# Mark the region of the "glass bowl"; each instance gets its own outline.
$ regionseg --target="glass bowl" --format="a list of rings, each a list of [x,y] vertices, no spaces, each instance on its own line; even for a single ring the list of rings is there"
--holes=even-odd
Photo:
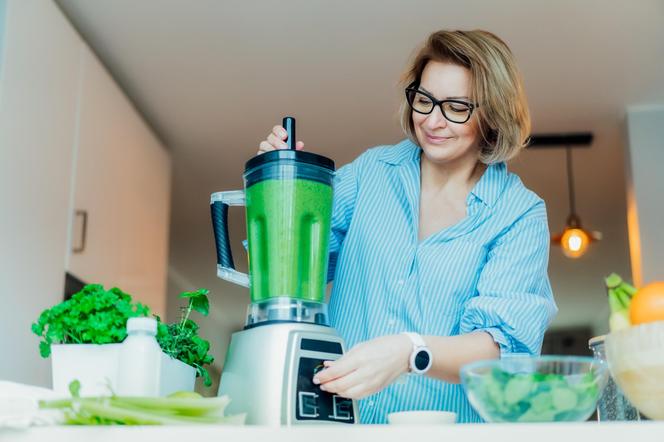
[[[597,401],[608,378],[608,369],[606,364],[591,357],[571,356],[515,356],[496,360],[481,361],[465,365],[461,370],[461,379],[470,403],[483,419],[489,422],[543,422],[586,421],[596,409]]]
[[[651,419],[664,420],[664,320],[631,327],[627,329],[608,334],[605,342],[607,360],[611,374],[616,382],[633,405],[642,413]]]

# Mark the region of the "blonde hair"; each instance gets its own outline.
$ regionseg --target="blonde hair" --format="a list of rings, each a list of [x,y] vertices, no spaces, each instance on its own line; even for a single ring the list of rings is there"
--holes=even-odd
[[[481,150],[479,159],[482,163],[489,164],[508,160],[516,156],[527,144],[530,131],[530,116],[522,80],[513,55],[507,45],[497,36],[489,32],[480,30],[466,31],[449,31],[441,30],[430,35],[402,76],[400,83],[404,88],[413,82],[419,83],[425,67],[429,61],[448,62],[470,69],[471,77],[470,99],[480,105],[475,109],[481,138]],[[412,119],[412,113],[404,94],[400,108],[401,125],[407,136],[418,144]]]

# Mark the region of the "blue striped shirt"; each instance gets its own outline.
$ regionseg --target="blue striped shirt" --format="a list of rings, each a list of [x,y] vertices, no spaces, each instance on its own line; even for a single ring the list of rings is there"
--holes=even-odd
[[[504,163],[489,165],[466,199],[467,217],[422,240],[418,240],[420,185],[420,148],[408,139],[394,146],[382,146],[368,150],[354,161],[338,170],[335,180],[330,251],[329,279],[334,281],[329,307],[330,320],[349,348],[360,342],[385,335],[411,331],[426,335],[449,336],[480,330],[488,332],[499,345],[502,356],[517,353],[539,354],[545,330],[557,311],[547,274],[549,237],[544,201],[525,187],[517,176],[508,172]],[[379,392],[359,401],[360,420],[364,423],[384,423],[389,412],[417,409],[457,411],[459,422],[477,422],[482,420],[471,407],[461,385],[448,383],[426,376],[409,375],[404,382],[395,382]]]

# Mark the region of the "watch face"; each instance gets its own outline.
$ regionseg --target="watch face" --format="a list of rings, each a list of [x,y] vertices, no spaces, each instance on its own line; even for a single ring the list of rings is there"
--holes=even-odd
[[[415,357],[414,364],[417,370],[424,370],[429,367],[430,360],[430,356],[428,352],[424,350],[420,350],[416,355]]]

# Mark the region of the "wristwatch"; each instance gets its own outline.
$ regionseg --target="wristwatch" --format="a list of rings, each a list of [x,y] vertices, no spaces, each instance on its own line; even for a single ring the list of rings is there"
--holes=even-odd
[[[404,332],[403,334],[409,337],[413,344],[413,349],[409,358],[409,369],[411,373],[418,374],[424,374],[432,367],[432,355],[423,339],[419,334],[411,332]]]

